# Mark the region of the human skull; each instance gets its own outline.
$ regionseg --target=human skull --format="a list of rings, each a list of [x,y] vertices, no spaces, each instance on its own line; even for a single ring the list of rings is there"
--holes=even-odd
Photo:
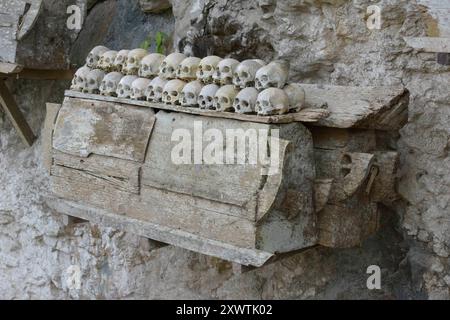
[[[261,91],[265,89],[272,88],[278,88],[280,89],[284,87],[287,81],[289,72],[289,66],[288,62],[279,60],[280,61],[274,61],[265,66],[261,67],[256,73],[255,88]]]
[[[132,93],[131,98],[135,100],[146,100],[146,91],[151,81],[152,80],[150,80],[146,78],[138,78],[132,82]]]
[[[105,74],[102,70],[98,69],[95,69],[90,71],[87,75],[87,79],[85,87],[83,89],[83,93],[95,94],[99,94],[100,93],[99,89],[102,81],[105,75]]]
[[[287,113],[289,109],[289,99],[286,93],[282,89],[276,88],[268,88],[261,92],[258,96],[256,104],[256,110],[258,115],[262,116],[275,115],[279,115]]]
[[[114,68],[114,63],[117,56],[117,51],[111,50],[109,50],[102,55],[98,64],[98,68],[106,72],[112,72]]]
[[[237,88],[254,87],[256,74],[259,69],[265,65],[257,60],[245,60],[237,66],[233,78],[233,83]]]
[[[214,109],[217,111],[223,111],[221,112],[229,111],[233,111],[233,103],[236,97],[238,92],[233,85],[226,85],[222,87],[216,92],[214,99]]]
[[[82,92],[86,84],[87,78],[87,76],[92,69],[87,66],[83,66],[77,70],[72,81],[72,83],[70,89],[76,91]]]
[[[181,95],[181,105],[187,107],[194,107],[198,106],[198,98],[203,87],[203,85],[200,81],[196,80],[198,81],[193,81],[187,84],[186,85],[183,89]]]
[[[180,99],[181,93],[186,84],[187,83],[183,81],[178,79],[176,79],[168,81],[164,88],[163,94],[163,98],[162,99],[164,103],[174,105],[179,105],[180,103]]]
[[[122,72],[126,64],[130,50],[120,50],[117,54],[117,55],[114,62],[114,67],[115,71],[120,72]]]
[[[214,98],[216,93],[220,88],[218,85],[214,84],[210,84],[203,87],[198,98],[198,103],[201,109],[213,110],[214,106]]]
[[[233,75],[237,67],[240,63],[238,60],[228,58],[220,61],[217,66],[216,70],[213,75],[213,79],[214,83],[221,85],[228,85],[233,83]]]
[[[138,75],[138,73],[142,59],[146,56],[148,55],[148,51],[144,49],[135,49],[131,50],[128,54],[126,63],[123,69],[123,73],[129,75]]]
[[[116,91],[120,81],[121,80],[123,76],[121,73],[117,72],[113,72],[109,73],[104,77],[100,87],[100,91],[101,95],[107,96],[111,96],[116,97],[117,95]]]
[[[236,113],[254,113],[255,111],[256,104],[257,98],[259,93],[258,90],[252,87],[247,87],[249,88],[245,88],[238,93],[234,101],[233,107]]]
[[[107,47],[101,46],[97,46],[91,50],[86,59],[86,65],[91,68],[94,69],[98,67],[98,64],[102,55],[109,50]]]
[[[121,79],[117,88],[117,96],[120,98],[131,98],[132,92],[132,85],[133,81],[137,79],[139,77],[132,75],[126,75]]]
[[[305,106],[305,91],[299,84],[293,83],[294,84],[289,84],[283,88],[289,99],[289,110],[291,111],[298,112],[304,108]]]
[[[147,89],[147,101],[154,102],[162,102],[162,97],[165,85],[166,85],[168,81],[160,78],[161,77],[157,77],[152,80],[151,81]]]
[[[204,84],[209,84],[213,82],[213,76],[219,63],[223,59],[217,56],[207,56],[200,61],[200,64],[197,71],[197,79],[201,80]]]
[[[165,57],[164,55],[157,53],[151,53],[142,59],[139,71],[139,75],[140,77],[152,79],[159,75],[159,69]]]
[[[196,57],[189,57],[185,59],[179,64],[177,71],[177,77],[182,80],[191,81],[196,79],[196,75],[201,59]]]
[[[183,60],[187,58],[186,57],[185,55],[181,53],[173,53],[169,55],[163,60],[163,61],[160,67],[159,73],[159,77],[167,80],[176,78],[177,75],[177,71],[178,67]]]

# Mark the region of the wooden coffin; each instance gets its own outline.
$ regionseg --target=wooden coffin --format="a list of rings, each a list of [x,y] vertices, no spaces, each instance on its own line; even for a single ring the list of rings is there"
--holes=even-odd
[[[87,220],[106,224],[134,232],[152,239],[246,265],[261,266],[274,254],[295,251],[317,244],[316,219],[313,200],[315,173],[312,134],[300,123],[278,124],[245,122],[233,119],[207,117],[105,101],[67,97],[59,111],[48,117],[48,126],[53,126],[49,159],[52,190],[57,199],[52,204],[60,211]],[[174,160],[174,151],[177,155],[190,153],[185,164]],[[249,146],[261,145],[256,162]],[[180,143],[189,137],[190,145],[179,152]],[[215,149],[215,144],[222,135],[225,144]],[[214,158],[222,151],[223,157]],[[243,153],[246,157],[238,161]]]

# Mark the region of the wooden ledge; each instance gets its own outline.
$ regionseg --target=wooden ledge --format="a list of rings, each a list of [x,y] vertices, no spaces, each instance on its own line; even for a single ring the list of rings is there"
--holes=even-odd
[[[393,130],[399,130],[407,122],[408,114],[409,93],[404,87],[355,87],[308,84],[301,84],[306,94],[306,108],[297,113],[292,113],[284,115],[263,117],[254,115],[248,115],[226,112],[219,112],[168,105],[161,103],[155,103],[90,94],[86,94],[74,91],[66,91],[66,97],[110,102],[192,114],[213,117],[225,118],[251,122],[280,124],[296,122],[308,123],[315,126],[338,128],[350,128],[373,129],[386,131]]]

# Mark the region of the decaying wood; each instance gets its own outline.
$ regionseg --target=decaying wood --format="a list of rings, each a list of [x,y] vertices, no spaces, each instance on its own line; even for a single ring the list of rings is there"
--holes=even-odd
[[[323,210],[329,199],[330,193],[332,187],[333,181],[333,179],[316,179],[315,184],[315,208],[316,212],[321,212],[319,211]]]
[[[345,198],[352,196],[359,189],[360,189],[367,178],[372,164],[374,160],[374,155],[365,153],[347,153],[344,155],[344,159],[348,159],[349,163],[342,163],[342,170],[348,170],[344,172],[343,185],[343,190],[345,194]]]
[[[324,246],[335,248],[349,248],[362,245],[360,244],[379,229],[379,214],[377,204],[369,201],[363,195],[359,195],[344,203],[328,204],[318,213],[319,243]]]
[[[396,184],[398,177],[399,156],[398,152],[386,152],[378,151],[374,153],[375,155],[375,161],[374,165],[378,167],[378,173],[371,188],[370,193],[370,197],[373,202],[381,202],[386,204],[390,204],[396,200],[400,198],[400,197],[397,191]]]
[[[450,38],[436,37],[405,37],[404,39],[407,45],[415,49],[422,50],[426,52],[437,53],[450,53]]]
[[[252,122],[269,123],[277,123],[304,122],[326,127],[345,128],[357,128],[387,130],[398,130],[407,122],[407,108],[409,97],[408,91],[402,87],[360,87],[326,86],[307,84],[301,84],[306,93],[306,104],[308,108],[296,113],[277,116],[262,117],[225,112],[216,112],[201,110],[197,108],[189,108],[173,106],[160,103],[156,104],[143,101],[137,101],[97,95],[89,95],[72,91],[66,91],[66,96],[101,100],[106,101],[126,103],[133,105],[138,105],[158,109],[203,115],[213,117],[220,117]]]
[[[16,38],[20,41],[24,37],[26,36],[33,27],[38,17],[41,12],[43,6],[42,4],[42,0],[26,0],[25,10],[22,16],[20,17],[19,22],[17,34]]]
[[[65,176],[73,179],[79,176],[82,182],[86,179],[94,179],[100,182],[96,184],[106,184],[120,190],[132,193],[139,194],[140,188],[139,179],[140,165],[134,162],[105,156],[92,155],[87,158],[83,158],[69,155],[56,151],[53,153],[53,162],[52,175],[57,176]]]
[[[151,109],[147,109],[89,100],[74,100],[70,98],[66,98],[57,118],[53,140],[53,147],[62,152],[82,157],[87,157],[93,153],[99,155],[109,156],[127,160],[143,162],[145,158],[148,142],[155,121],[154,113]]]
[[[407,109],[409,98],[409,93],[404,87],[356,87],[302,84],[301,85],[306,91],[306,106],[310,108],[319,108],[325,106],[330,113],[329,116],[318,121],[315,125],[327,127],[344,128],[356,128],[384,130],[399,130],[407,121]]]
[[[15,75],[20,72],[23,68],[23,67],[17,64],[0,62],[0,77],[6,77],[9,75]]]
[[[139,0],[139,3],[142,10],[147,13],[159,13],[166,10],[171,8],[172,6],[171,2],[168,0]]]
[[[186,232],[178,228],[170,228],[147,221],[141,221],[125,216],[114,214],[105,210],[93,208],[72,202],[53,198],[47,199],[48,205],[55,211],[74,216],[87,220],[100,225],[107,225],[117,229],[122,230],[165,243],[169,243],[186,249],[204,254],[218,257],[244,265],[250,265],[258,267],[262,266],[273,254],[257,250],[238,247],[222,242],[202,238],[194,234]]]
[[[43,130],[42,134],[43,156],[43,162],[46,169],[50,173],[52,162],[53,162],[52,147],[53,131],[58,113],[61,107],[61,104],[47,103],[46,106],[46,116]]]
[[[32,146],[36,138],[33,133],[24,116],[19,108],[16,103],[14,98],[10,92],[3,79],[0,79],[0,104],[3,108],[6,114],[11,121],[16,130],[19,134],[23,142],[28,146]]]
[[[74,91],[66,91],[65,93],[66,97],[70,97],[84,99],[89,99],[110,102],[126,104],[157,109],[162,110],[173,111],[190,114],[199,115],[217,118],[223,118],[249,122],[272,124],[279,124],[297,122],[313,123],[329,115],[328,111],[324,109],[305,109],[297,113],[286,114],[286,115],[260,117],[260,116],[226,112],[220,112],[204,110],[197,108],[174,106],[161,103],[154,103],[143,101],[139,101],[128,99],[82,93]]]

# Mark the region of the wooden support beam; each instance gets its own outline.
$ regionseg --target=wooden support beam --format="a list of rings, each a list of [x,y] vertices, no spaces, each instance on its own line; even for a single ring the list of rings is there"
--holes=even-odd
[[[17,105],[13,97],[5,83],[3,79],[0,79],[0,102],[6,114],[13,124],[20,136],[24,143],[29,146],[32,146],[36,138],[33,133],[21,111]]]

